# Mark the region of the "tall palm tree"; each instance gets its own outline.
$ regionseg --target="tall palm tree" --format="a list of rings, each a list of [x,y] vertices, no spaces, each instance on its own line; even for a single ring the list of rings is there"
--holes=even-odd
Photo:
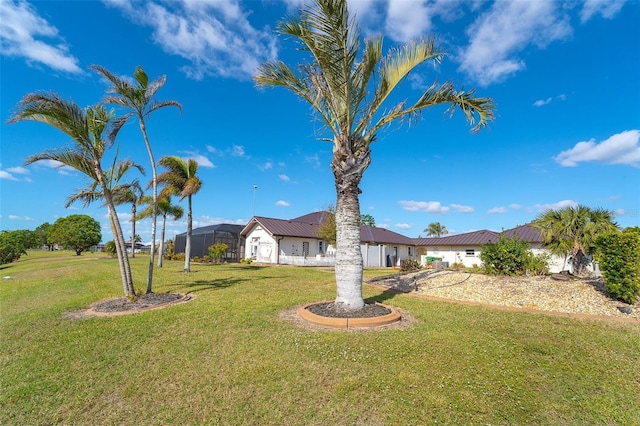
[[[185,259],[184,272],[190,272],[191,234],[192,236],[192,196],[200,190],[202,183],[200,179],[196,176],[198,165],[196,161],[192,159],[186,161],[177,156],[167,156],[160,159],[159,164],[168,170],[158,176],[158,182],[165,186],[161,193],[161,197],[172,195],[178,195],[180,201],[186,198],[188,202],[187,217],[187,234],[185,250]]]
[[[479,130],[493,118],[493,103],[491,99],[474,97],[474,91],[455,90],[453,83],[433,84],[411,105],[403,101],[383,109],[394,90],[412,71],[425,62],[439,62],[444,55],[432,38],[425,41],[417,41],[391,50],[383,57],[382,37],[366,39],[361,53],[360,31],[349,13],[346,0],[314,0],[311,4],[302,6],[298,16],[277,24],[281,34],[295,38],[312,57],[312,63],[300,65],[296,73],[281,61],[270,61],[261,65],[254,79],[259,87],[283,87],[290,90],[307,102],[332,133],[332,138],[322,139],[333,143],[333,157],[331,163],[337,196],[336,210],[337,248],[335,264],[337,290],[336,307],[346,309],[358,309],[365,305],[362,295],[362,256],[360,248],[360,227],[359,184],[371,161],[371,144],[376,140],[378,131],[398,120],[416,121],[423,109],[443,104],[450,104],[449,113],[460,107],[470,124],[475,124],[474,130]]]
[[[155,246],[156,236],[157,198],[158,200],[156,164],[146,130],[146,119],[155,111],[168,106],[175,106],[182,112],[182,105],[176,101],[170,100],[161,102],[154,99],[158,90],[164,86],[166,79],[164,75],[149,83],[149,77],[139,65],[134,72],[134,84],[117,76],[102,66],[93,65],[89,67],[109,81],[111,85],[108,91],[109,95],[104,99],[103,103],[118,105],[132,111],[122,118],[126,120],[133,115],[137,117],[150,161],[152,174],[152,186],[153,208],[151,237],[152,245]],[[151,249],[146,293],[152,293],[152,288],[154,257],[155,251]]]
[[[167,195],[162,197],[157,200],[157,214],[162,217],[162,221],[161,234],[157,266],[162,268],[163,264],[164,247],[166,222],[167,217],[170,217],[174,220],[178,220],[183,216],[184,212],[183,208],[177,205],[172,204],[171,197]],[[142,198],[141,203],[145,203],[149,205],[139,213],[137,217],[142,218],[150,217],[153,213],[153,202],[152,197],[146,196]]]
[[[614,212],[599,208],[592,209],[586,206],[579,205],[575,207],[567,207],[556,210],[550,209],[543,211],[533,222],[534,227],[541,231],[546,246],[553,254],[564,256],[564,264],[566,264],[567,258],[571,259],[573,273],[577,275],[585,275],[586,267],[589,262],[587,255],[591,254],[595,245],[595,239],[602,234],[619,230],[618,226],[614,221]]]
[[[445,228],[447,227],[443,225],[438,222],[433,222],[428,225],[428,227],[422,232],[426,232],[427,236],[433,236],[440,237],[449,233],[449,231]]]
[[[126,252],[124,238],[113,200],[113,195],[108,177],[102,167],[102,161],[105,151],[111,146],[124,121],[120,119],[114,119],[114,114],[100,105],[83,109],[72,102],[61,99],[57,94],[49,93],[43,94],[33,93],[25,95],[19,103],[17,110],[7,122],[11,123],[28,120],[44,123],[56,128],[71,137],[72,145],[42,152],[28,157],[25,161],[25,166],[41,160],[54,160],[73,168],[84,174],[99,187],[107,207],[115,243],[125,296],[135,297],[135,292],[129,262]]]

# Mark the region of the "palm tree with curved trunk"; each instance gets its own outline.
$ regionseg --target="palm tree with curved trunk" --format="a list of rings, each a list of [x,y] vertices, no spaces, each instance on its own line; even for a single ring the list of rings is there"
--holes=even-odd
[[[588,255],[592,253],[595,246],[595,240],[599,235],[615,231],[619,229],[618,225],[614,222],[614,213],[605,209],[599,208],[592,209],[583,205],[560,208],[556,210],[548,209],[542,212],[533,222],[533,226],[541,232],[546,246],[552,253],[564,257],[563,269],[569,257],[574,275],[583,275],[587,273],[586,267],[589,262]]]
[[[337,242],[335,264],[337,290],[336,307],[351,310],[363,307],[362,286],[362,256],[360,246],[360,227],[359,184],[371,161],[371,145],[377,138],[378,132],[392,123],[401,120],[416,122],[422,110],[439,105],[449,105],[449,114],[459,107],[477,132],[492,119],[494,106],[491,99],[475,97],[475,91],[456,90],[451,82],[440,84],[434,83],[411,104],[403,101],[387,107],[387,103],[398,86],[411,72],[424,63],[439,63],[444,54],[431,38],[391,49],[383,56],[382,37],[366,38],[362,51],[359,29],[349,14],[346,0],[315,0],[310,4],[301,6],[299,16],[278,23],[278,30],[283,35],[292,37],[300,43],[301,49],[310,53],[313,61],[299,66],[297,73],[281,61],[270,61],[261,65],[254,79],[259,87],[284,87],[306,101],[332,134],[332,138],[321,138],[333,144],[333,156],[331,163],[337,196],[336,209]]]
[[[116,205],[131,204],[131,222],[132,226],[131,243],[131,257],[135,258],[136,228],[136,220],[137,207],[140,203],[144,195],[144,192],[138,180],[136,179],[125,188],[114,193],[114,202]]]
[[[115,243],[123,288],[125,296],[136,297],[122,230],[115,207],[111,183],[102,166],[102,161],[106,150],[112,146],[118,132],[124,123],[123,119],[115,119],[113,114],[100,105],[83,109],[71,101],[67,101],[52,93],[33,93],[27,95],[19,102],[17,110],[8,121],[9,123],[30,120],[47,124],[63,132],[71,138],[73,145],[54,149],[30,156],[25,161],[25,165],[44,160],[52,160],[73,168],[84,174],[97,185],[107,207]]]
[[[450,232],[445,228],[447,227],[443,225],[438,222],[433,222],[428,225],[428,227],[422,232],[426,232],[426,235],[429,236],[441,237],[442,235],[446,235]]]
[[[168,170],[158,176],[158,183],[165,185],[160,195],[162,197],[170,195],[178,195],[180,201],[186,198],[188,203],[187,214],[187,233],[185,251],[185,257],[184,272],[190,272],[190,258],[191,246],[192,224],[192,196],[200,190],[202,183],[200,179],[196,176],[198,165],[196,161],[192,159],[184,160],[177,156],[167,156],[160,159],[159,164]]]
[[[181,206],[172,204],[171,197],[167,195],[159,198],[157,201],[157,214],[162,217],[161,235],[158,256],[157,266],[162,268],[163,264],[164,247],[166,223],[167,217],[171,217],[174,221],[183,217],[184,210]],[[153,202],[152,197],[146,196],[142,198],[141,202],[149,205],[139,213],[137,217],[140,218],[144,218],[151,217],[153,210],[152,206]]]
[[[182,112],[182,105],[174,100],[158,101],[154,99],[157,92],[164,86],[166,79],[164,75],[149,83],[149,77],[139,65],[134,72],[134,83],[117,76],[102,66],[93,65],[89,67],[112,84],[108,90],[109,94],[102,103],[118,105],[132,111],[122,118],[126,120],[133,115],[137,117],[150,161],[152,174],[152,185],[153,207],[151,238],[152,244],[155,248],[156,235],[157,201],[158,197],[156,164],[146,130],[146,121],[150,114],[164,107],[175,106]],[[152,293],[152,288],[154,257],[155,250],[151,249],[146,293]]]

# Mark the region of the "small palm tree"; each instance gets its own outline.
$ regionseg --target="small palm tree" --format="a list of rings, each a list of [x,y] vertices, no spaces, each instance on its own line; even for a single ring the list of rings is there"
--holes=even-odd
[[[138,179],[128,182],[122,183],[120,182],[127,173],[133,168],[135,168],[144,175],[144,169],[129,159],[114,164],[109,170],[105,172],[106,182],[109,187],[112,194],[113,202],[116,206],[131,202],[133,204],[132,209],[132,224],[131,257],[135,258],[135,226],[136,198],[138,193],[143,194]],[[77,201],[82,201],[86,207],[94,201],[105,198],[103,192],[99,190],[97,181],[93,181],[88,187],[82,189],[68,197],[65,207],[69,207],[73,203]]]
[[[375,37],[365,40],[362,52],[359,30],[349,13],[346,0],[314,0],[311,4],[302,6],[298,16],[278,24],[279,33],[297,39],[303,49],[311,54],[312,62],[299,66],[297,73],[281,61],[267,62],[260,66],[254,79],[259,87],[283,87],[290,90],[308,103],[331,132],[333,137],[322,139],[333,143],[333,157],[331,163],[337,196],[336,219],[337,242],[335,264],[337,290],[336,307],[346,309],[358,309],[364,306],[362,294],[363,263],[360,245],[360,227],[359,184],[371,161],[371,145],[377,138],[377,132],[398,120],[416,121],[424,109],[443,104],[450,105],[450,113],[459,107],[477,131],[493,118],[493,103],[491,99],[474,97],[474,91],[455,90],[453,83],[433,84],[411,105],[403,101],[389,107],[383,107],[396,88],[412,71],[425,62],[440,62],[444,54],[432,39],[414,42],[391,50],[383,57],[382,37]]]
[[[187,217],[187,234],[185,250],[185,259],[184,272],[190,272],[190,258],[191,246],[192,224],[192,196],[200,190],[202,183],[200,179],[196,176],[198,165],[196,161],[192,159],[186,161],[177,156],[167,156],[160,159],[159,164],[168,170],[158,176],[158,183],[163,184],[164,188],[159,196],[164,197],[170,195],[178,195],[180,201],[186,198],[188,202]]]
[[[162,222],[160,244],[157,264],[158,268],[163,266],[164,245],[165,237],[166,221],[167,217],[171,217],[174,220],[178,220],[183,216],[184,212],[183,208],[177,205],[172,204],[170,196],[163,196],[157,200],[157,214],[162,217]],[[153,213],[153,201],[152,197],[146,196],[140,201],[144,204],[148,204],[148,206],[139,213],[137,217],[142,218],[150,217]]]
[[[541,213],[533,222],[534,227],[541,231],[546,247],[554,254],[564,257],[563,269],[568,257],[570,258],[573,271],[575,275],[585,275],[586,267],[589,262],[587,255],[592,254],[596,239],[599,235],[618,230],[618,226],[613,220],[614,216],[613,212],[600,208],[592,209],[586,206],[579,205],[575,207],[567,207],[556,210],[549,209]]]
[[[114,192],[114,202],[116,205],[131,204],[131,221],[132,225],[131,244],[131,257],[135,259],[135,248],[136,238],[140,238],[140,236],[136,234],[136,220],[137,206],[139,205],[144,194],[143,190],[137,178],[126,187]]]
[[[108,90],[109,94],[102,103],[118,105],[132,111],[122,118],[126,121],[132,114],[137,117],[150,161],[152,174],[152,185],[153,207],[151,241],[155,246],[156,237],[157,198],[158,200],[156,165],[146,129],[146,119],[155,111],[168,106],[175,106],[182,112],[182,104],[172,100],[159,102],[154,98],[159,89],[163,87],[166,81],[166,76],[162,76],[150,83],[148,76],[141,67],[137,67],[134,73],[134,84],[117,76],[102,66],[92,64],[91,69],[108,80],[112,84]],[[151,250],[146,293],[152,293],[154,250]]]
[[[111,146],[124,121],[119,119],[114,119],[114,114],[101,106],[81,108],[71,101],[66,101],[52,93],[41,94],[33,93],[27,95],[19,102],[17,111],[10,117],[9,123],[30,120],[47,124],[61,131],[71,137],[72,145],[42,152],[28,157],[25,161],[25,166],[41,160],[53,160],[73,168],[86,175],[98,187],[108,209],[109,217],[114,237],[125,297],[135,295],[131,272],[121,227],[114,204],[111,182],[101,165],[105,151]],[[108,136],[105,140],[105,131]]]
[[[433,222],[435,223],[430,223],[426,229],[422,232],[426,232],[427,236],[433,236],[440,237],[449,233],[449,231],[445,228],[447,227],[443,225],[438,222]]]

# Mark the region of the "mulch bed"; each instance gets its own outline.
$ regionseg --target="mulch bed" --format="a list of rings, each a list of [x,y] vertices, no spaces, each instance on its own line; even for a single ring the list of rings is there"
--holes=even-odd
[[[383,306],[375,303],[366,303],[363,308],[355,310],[340,309],[332,302],[325,303],[319,303],[308,306],[307,309],[314,314],[325,317],[338,318],[370,318],[382,316],[389,314],[391,311]]]
[[[184,298],[184,294],[168,293],[148,293],[137,296],[134,300],[125,297],[113,299],[98,303],[93,305],[92,309],[97,312],[107,313],[120,312],[137,311],[166,304],[172,303]]]

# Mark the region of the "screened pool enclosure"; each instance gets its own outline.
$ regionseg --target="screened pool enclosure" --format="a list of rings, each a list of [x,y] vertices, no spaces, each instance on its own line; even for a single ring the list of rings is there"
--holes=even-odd
[[[240,234],[244,226],[240,225],[226,224],[217,224],[194,229],[193,228],[191,240],[191,258],[196,257],[203,257],[209,255],[209,246],[222,243],[226,244],[228,248],[223,260],[229,262],[238,262],[242,253],[244,252],[244,247],[243,240]],[[186,232],[181,234],[176,235],[174,253],[185,253],[186,239]]]

